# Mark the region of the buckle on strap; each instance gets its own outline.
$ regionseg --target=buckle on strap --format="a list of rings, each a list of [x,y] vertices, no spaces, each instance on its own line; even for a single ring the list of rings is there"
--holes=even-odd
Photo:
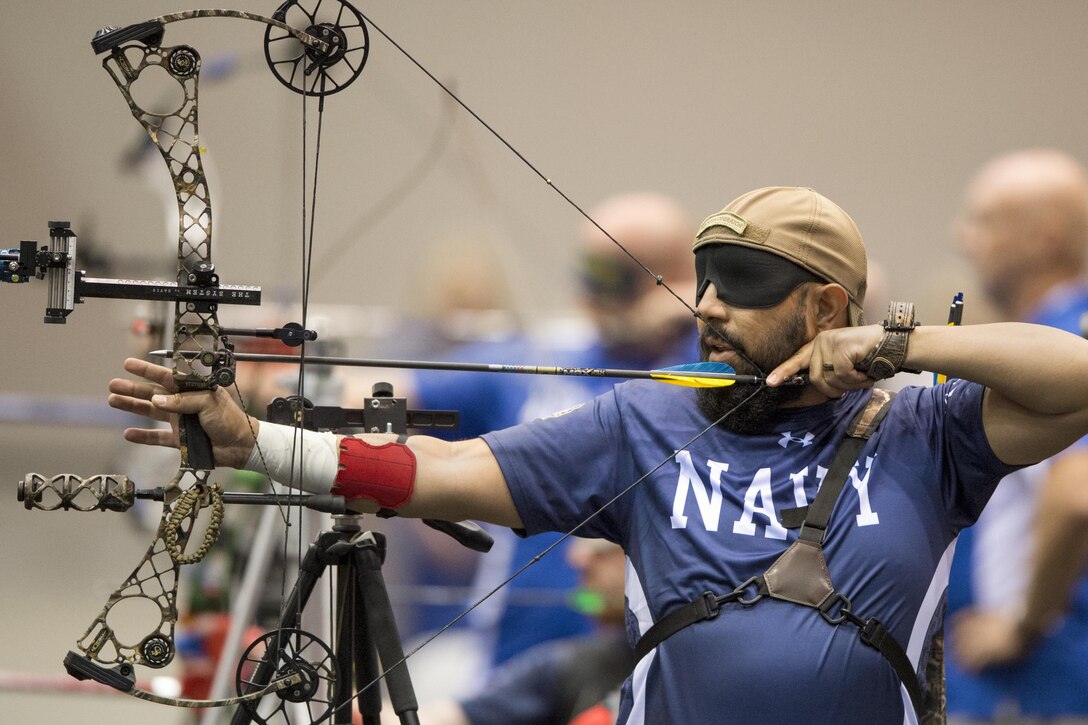
[[[846,621],[850,621],[859,626],[863,626],[862,621],[852,613],[850,599],[838,592],[834,592],[831,596],[827,597],[818,607],[821,615],[829,624],[838,625]],[[866,636],[863,631],[862,638]]]
[[[860,637],[862,642],[879,650],[883,647],[884,641],[889,635],[887,628],[879,621],[874,617],[865,621],[861,628]]]
[[[693,608],[700,614],[702,619],[712,619],[717,616],[724,598],[719,597],[710,591],[706,591],[697,599],[692,601]]]
[[[826,534],[826,527],[820,527],[806,521],[800,525],[799,539],[818,544],[822,544]]]
[[[756,603],[769,594],[769,590],[766,581],[762,575],[758,575],[749,579],[734,589],[729,596],[742,605],[749,606]],[[750,597],[745,598],[745,592],[750,588],[754,588],[754,594]]]

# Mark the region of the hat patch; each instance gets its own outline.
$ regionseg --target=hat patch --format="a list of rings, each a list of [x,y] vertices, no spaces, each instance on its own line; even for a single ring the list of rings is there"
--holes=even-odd
[[[730,229],[739,235],[743,235],[748,225],[748,221],[733,212],[724,211],[709,217],[703,222],[696,235],[698,237],[709,228],[716,226],[724,226]]]

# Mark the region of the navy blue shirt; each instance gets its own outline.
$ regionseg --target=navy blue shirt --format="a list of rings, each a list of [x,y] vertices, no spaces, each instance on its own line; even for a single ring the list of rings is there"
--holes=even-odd
[[[581,534],[614,540],[626,549],[628,626],[632,642],[665,615],[708,590],[723,593],[765,570],[797,535],[781,527],[779,510],[811,502],[851,419],[868,399],[868,391],[856,391],[835,402],[781,411],[767,434],[740,436],[715,428],[683,450],[676,451],[708,425],[690,390],[635,380],[565,414],[483,436],[498,460],[527,531],[569,530],[660,463],[666,463],[586,524]],[[852,600],[854,613],[882,620],[918,668],[933,627],[939,623],[954,541],[960,529],[974,522],[999,479],[1014,468],[999,462],[986,440],[981,423],[982,386],[955,380],[932,389],[909,388],[896,396],[886,420],[860,454],[830,522],[824,548],[833,585]],[[641,661],[625,685],[619,723],[757,722],[770,725],[914,722],[905,691],[884,656],[860,642],[856,628],[829,626],[815,609],[766,599],[755,606],[727,605],[719,616],[679,631]]]

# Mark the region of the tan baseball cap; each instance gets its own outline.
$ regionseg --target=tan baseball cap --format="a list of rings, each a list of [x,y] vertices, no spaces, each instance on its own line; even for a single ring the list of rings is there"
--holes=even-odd
[[[854,326],[864,324],[862,310],[866,291],[867,261],[863,240],[853,220],[836,204],[812,189],[796,187],[768,187],[749,192],[732,201],[722,210],[706,218],[699,227],[693,246],[693,252],[708,245],[736,245],[770,253],[787,260],[825,280],[841,285],[849,295],[849,322]]]

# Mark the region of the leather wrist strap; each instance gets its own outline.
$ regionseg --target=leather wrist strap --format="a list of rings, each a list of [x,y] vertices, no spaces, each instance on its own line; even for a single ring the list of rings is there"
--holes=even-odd
[[[904,368],[903,364],[907,355],[909,335],[916,325],[914,318],[914,304],[907,302],[890,302],[887,317],[883,322],[884,332],[882,338],[876,346],[856,367],[875,380],[890,378],[900,371],[915,372],[920,371]]]

